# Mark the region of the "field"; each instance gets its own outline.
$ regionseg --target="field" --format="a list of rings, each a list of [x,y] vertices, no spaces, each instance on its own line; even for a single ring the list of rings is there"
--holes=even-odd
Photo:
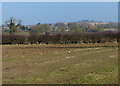
[[[117,84],[118,82],[118,47],[100,47],[100,46],[105,44],[88,44],[86,45],[83,44],[79,45],[4,45],[2,46],[3,56],[3,84],[16,84],[14,83],[21,84]],[[111,44],[106,45],[109,46],[107,45],[111,46]],[[112,44],[112,45],[116,45],[117,44]],[[96,47],[93,46],[97,45],[96,46]],[[87,46],[86,48],[84,47]]]

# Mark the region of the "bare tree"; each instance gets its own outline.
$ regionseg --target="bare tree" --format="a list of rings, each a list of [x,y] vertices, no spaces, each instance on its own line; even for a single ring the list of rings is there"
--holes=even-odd
[[[17,24],[17,20],[15,18],[11,17],[10,20],[6,21],[6,23],[10,30],[10,34],[12,34],[16,32],[18,27],[21,26],[21,22],[23,21],[20,20],[19,19]]]

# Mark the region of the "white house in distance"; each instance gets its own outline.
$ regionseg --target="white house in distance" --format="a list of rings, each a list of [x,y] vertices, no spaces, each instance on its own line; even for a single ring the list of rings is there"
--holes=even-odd
[[[108,24],[110,23],[99,21],[81,21],[76,24],[87,24],[95,26],[95,25]]]

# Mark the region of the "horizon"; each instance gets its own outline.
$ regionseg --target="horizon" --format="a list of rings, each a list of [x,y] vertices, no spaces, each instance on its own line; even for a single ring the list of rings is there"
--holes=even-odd
[[[117,2],[3,2],[2,5],[2,20],[4,25],[5,21],[9,20],[10,17],[13,17],[17,19],[17,20],[20,19],[23,21],[23,25],[34,25],[38,23],[43,24],[51,24],[63,22],[75,22],[83,20],[92,20],[96,21],[111,22],[117,22],[118,20],[118,12],[117,8],[118,8]]]
[[[81,21],[77,21],[71,22],[73,21],[69,22],[70,21],[66,22],[61,22],[49,23],[41,23],[39,22],[35,24],[27,24],[29,25],[21,24],[27,26],[38,25],[36,24],[40,23],[40,25],[45,24],[51,24],[64,23],[72,23],[83,22],[87,22],[83,20],[79,20]],[[86,21],[89,22],[97,22],[110,23],[119,23],[114,21],[105,22],[107,21],[103,21],[91,20]],[[0,26],[5,25],[3,24],[1,25]],[[16,18],[16,20],[17,20],[17,19]]]

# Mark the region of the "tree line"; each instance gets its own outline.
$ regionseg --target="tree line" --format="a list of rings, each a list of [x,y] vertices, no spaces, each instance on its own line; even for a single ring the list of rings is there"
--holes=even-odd
[[[1,36],[3,37],[2,40],[2,44],[72,44],[87,43],[99,43],[114,42],[119,42],[120,35],[119,35],[120,33],[118,32],[95,32],[91,33],[85,32],[87,33],[59,33],[50,35],[42,34],[31,33],[29,36],[21,35],[17,35],[13,34],[5,35]]]
[[[49,34],[39,34],[37,30],[30,32],[30,35],[18,35],[14,34],[19,26],[23,26],[22,25],[20,20],[17,21],[19,23],[16,23],[16,21],[14,18],[11,18],[10,20],[6,22],[6,23],[10,30],[10,34],[5,35],[4,33],[2,36],[2,44],[71,44],[86,43],[98,43],[113,42],[118,42],[120,37],[120,32],[80,32],[82,31],[78,32],[75,28],[76,28],[76,26],[72,27],[73,32],[66,33],[64,32],[61,33],[61,32]],[[48,26],[44,25],[46,26],[41,27],[43,28],[48,28]],[[46,29],[47,32],[48,29]]]

